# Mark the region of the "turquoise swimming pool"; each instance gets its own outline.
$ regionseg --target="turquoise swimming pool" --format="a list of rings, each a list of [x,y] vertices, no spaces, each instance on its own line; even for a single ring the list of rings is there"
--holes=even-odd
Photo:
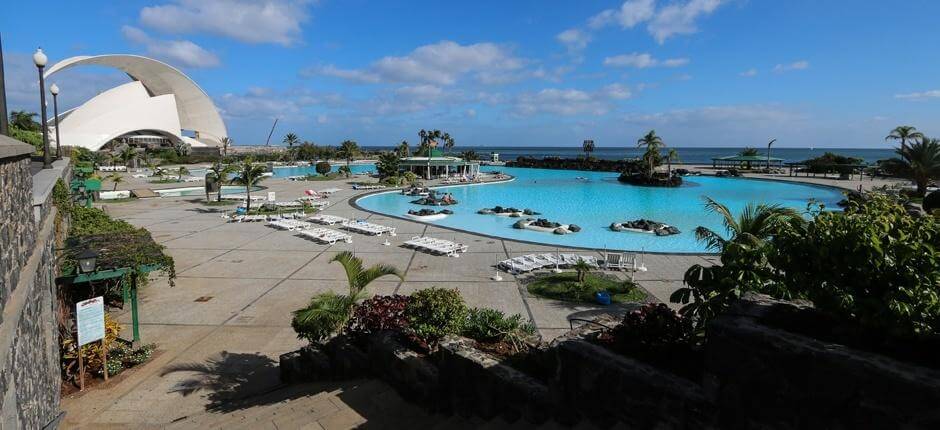
[[[279,178],[284,178],[292,176],[311,175],[317,175],[317,173],[314,166],[280,166],[273,168],[274,177]],[[350,169],[353,174],[375,173],[375,163],[363,163],[361,164],[350,164]],[[340,167],[345,164],[334,164],[330,167],[332,172],[337,172]]]
[[[836,203],[843,198],[841,191],[833,188],[787,182],[737,178],[686,177],[684,186],[677,188],[640,187],[618,183],[616,173],[516,168],[486,168],[482,170],[498,170],[516,177],[514,181],[495,184],[445,187],[441,189],[453,194],[460,204],[447,207],[453,214],[433,224],[499,237],[547,244],[616,250],[673,253],[706,253],[705,247],[695,240],[693,230],[699,225],[724,233],[720,217],[704,211],[703,196],[708,196],[724,204],[737,213],[749,202],[775,203],[803,211],[810,199],[836,209]],[[583,229],[578,233],[563,235],[511,228],[519,218],[477,214],[478,209],[496,206],[526,208],[541,212],[539,217],[565,224],[576,224]],[[359,199],[356,204],[368,210],[400,217],[410,209],[426,208],[409,202],[416,198],[392,192],[371,195]],[[629,232],[614,232],[609,229],[610,224],[641,218],[662,222],[680,228],[681,234],[668,236]]]

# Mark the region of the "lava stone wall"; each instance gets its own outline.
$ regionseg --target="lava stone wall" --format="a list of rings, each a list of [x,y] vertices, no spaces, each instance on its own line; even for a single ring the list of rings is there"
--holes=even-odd
[[[58,270],[54,256],[56,209],[52,208],[49,195],[41,198],[43,205],[50,207],[38,221],[34,216],[34,199],[29,157],[0,158],[0,274],[2,278],[2,290],[0,329],[0,429],[40,429],[54,426],[59,415],[60,378],[55,275]],[[54,171],[46,171],[62,177],[68,174],[67,159]]]

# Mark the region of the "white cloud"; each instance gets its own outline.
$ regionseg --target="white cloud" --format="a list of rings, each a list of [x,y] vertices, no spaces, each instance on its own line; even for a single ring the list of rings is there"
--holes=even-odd
[[[801,60],[792,63],[786,64],[778,64],[773,68],[774,72],[781,73],[791,71],[803,70],[808,69],[810,65],[808,61]]]
[[[143,25],[166,33],[183,34],[206,32],[250,43],[275,43],[283,45],[289,45],[299,40],[301,33],[301,26],[308,18],[307,7],[313,2],[305,0],[174,0],[173,3],[143,8],[140,13],[140,20]]]
[[[596,91],[590,92],[574,89],[563,89],[551,88],[543,89],[537,92],[521,93],[512,101],[512,109],[515,114],[525,116],[543,113],[567,116],[587,114],[594,115],[604,115],[614,108],[613,102],[631,97],[631,92],[627,87],[620,84],[611,84]]]
[[[655,5],[655,0],[627,0],[621,5],[620,9],[608,9],[603,11],[589,19],[588,24],[591,29],[598,29],[609,25],[618,24],[624,29],[631,28],[640,23],[648,20],[653,17]]]
[[[556,39],[563,44],[567,48],[569,52],[577,52],[583,50],[591,40],[591,36],[587,33],[581,30],[572,28],[564,31],[556,35]]]
[[[908,93],[904,94],[897,94],[893,96],[897,99],[915,101],[922,101],[936,98],[940,98],[940,90],[928,90],[928,91]]]
[[[331,66],[307,69],[301,72],[306,76],[319,74],[343,78],[354,82],[385,83],[389,82],[443,85],[453,85],[462,77],[472,75],[482,83],[501,83],[511,81],[524,64],[523,60],[512,55],[508,48],[492,43],[480,43],[469,45],[463,45],[450,41],[442,41],[437,43],[418,47],[406,56],[389,56],[379,59],[364,69],[341,70]]]
[[[722,0],[691,0],[685,3],[676,3],[660,8],[647,26],[649,32],[660,44],[673,35],[691,34],[697,32],[696,20],[702,16],[709,15],[722,4]]]
[[[262,87],[250,87],[243,94],[227,93],[215,98],[216,104],[223,116],[229,119],[272,119],[276,118],[289,121],[306,121],[310,108],[316,107],[339,108],[346,107],[347,103],[340,95],[331,93],[321,94],[302,89],[274,90]],[[317,119],[318,123],[321,119],[318,115]]]
[[[608,85],[603,88],[601,93],[607,97],[616,100],[622,100],[630,98],[632,94],[629,88],[621,84],[615,84],[617,83]]]
[[[752,68],[740,73],[739,72],[739,76],[746,77],[753,77],[757,75],[758,73],[757,69],[753,68]]]
[[[145,49],[148,55],[166,60],[184,67],[197,68],[207,68],[219,66],[221,62],[217,56],[189,40],[167,40],[155,39],[140,29],[124,25],[122,29],[122,33],[126,39],[135,44],[142,45]]]
[[[624,54],[605,58],[603,64],[607,66],[618,67],[646,68],[659,66],[666,67],[678,67],[683,66],[689,63],[689,59],[685,58],[675,58],[663,60],[657,60],[647,53],[633,53],[629,54]]]
[[[635,114],[625,115],[624,120],[629,123],[693,126],[727,126],[735,124],[778,124],[796,121],[804,119],[803,115],[774,105],[728,105],[724,106],[709,106],[691,109],[681,109],[664,112],[648,114]]]

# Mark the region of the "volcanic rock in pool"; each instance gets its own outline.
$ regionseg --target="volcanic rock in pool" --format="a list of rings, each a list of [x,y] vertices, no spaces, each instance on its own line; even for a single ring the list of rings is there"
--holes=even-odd
[[[577,232],[581,231],[581,228],[578,226],[574,224],[570,224],[567,229],[571,232]]]
[[[553,230],[553,233],[559,235],[563,235],[568,233],[568,230],[566,230],[563,228],[560,227]]]
[[[621,223],[612,223],[610,229],[614,231],[621,231],[628,229],[640,230],[654,233],[658,236],[663,236],[679,234],[680,232],[676,227],[667,225],[663,223],[644,219],[640,219]]]
[[[440,213],[449,215],[454,213],[453,211],[446,209],[439,211],[439,213]]]
[[[525,220],[520,220],[513,224],[513,228],[518,229],[522,229],[526,228],[527,222],[529,221]]]
[[[531,224],[538,227],[549,228],[556,228],[561,227],[561,224],[560,224],[556,222],[552,222],[546,219],[539,219],[537,220]]]
[[[444,210],[437,212],[431,209],[422,209],[420,210],[409,210],[407,214],[418,216],[427,216],[441,214],[446,214],[448,215],[454,213],[448,210]]]
[[[494,214],[496,213],[493,209],[485,208],[480,210],[476,213],[481,214]]]
[[[528,215],[540,215],[540,213],[527,208],[523,210],[523,214]]]
[[[509,217],[520,217],[523,215],[518,212],[513,212],[509,214]]]
[[[614,222],[616,223],[611,223],[610,228],[612,231],[616,231],[618,232],[623,230],[623,228],[621,224]]]

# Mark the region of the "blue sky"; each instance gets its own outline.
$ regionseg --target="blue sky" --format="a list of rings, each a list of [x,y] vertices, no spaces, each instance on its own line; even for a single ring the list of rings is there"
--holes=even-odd
[[[670,146],[760,146],[773,137],[781,147],[886,147],[883,138],[894,125],[911,124],[929,134],[939,132],[934,124],[940,113],[940,59],[930,52],[940,44],[940,33],[933,30],[940,2],[826,1],[696,0],[407,2],[348,0],[211,0],[87,1],[22,2],[0,15],[10,108],[38,110],[35,72],[28,56],[40,45],[53,62],[75,55],[130,53],[153,56],[180,68],[205,89],[223,113],[229,132],[238,144],[263,144],[274,118],[281,118],[273,141],[289,131],[322,145],[353,138],[363,145],[392,145],[404,139],[415,142],[418,128],[442,128],[456,137],[457,145],[575,146],[590,137],[600,146],[630,146],[649,129],[655,129]],[[76,68],[55,76],[65,108],[73,106],[127,78],[107,69]],[[46,22],[43,31],[36,31],[36,22]]]

